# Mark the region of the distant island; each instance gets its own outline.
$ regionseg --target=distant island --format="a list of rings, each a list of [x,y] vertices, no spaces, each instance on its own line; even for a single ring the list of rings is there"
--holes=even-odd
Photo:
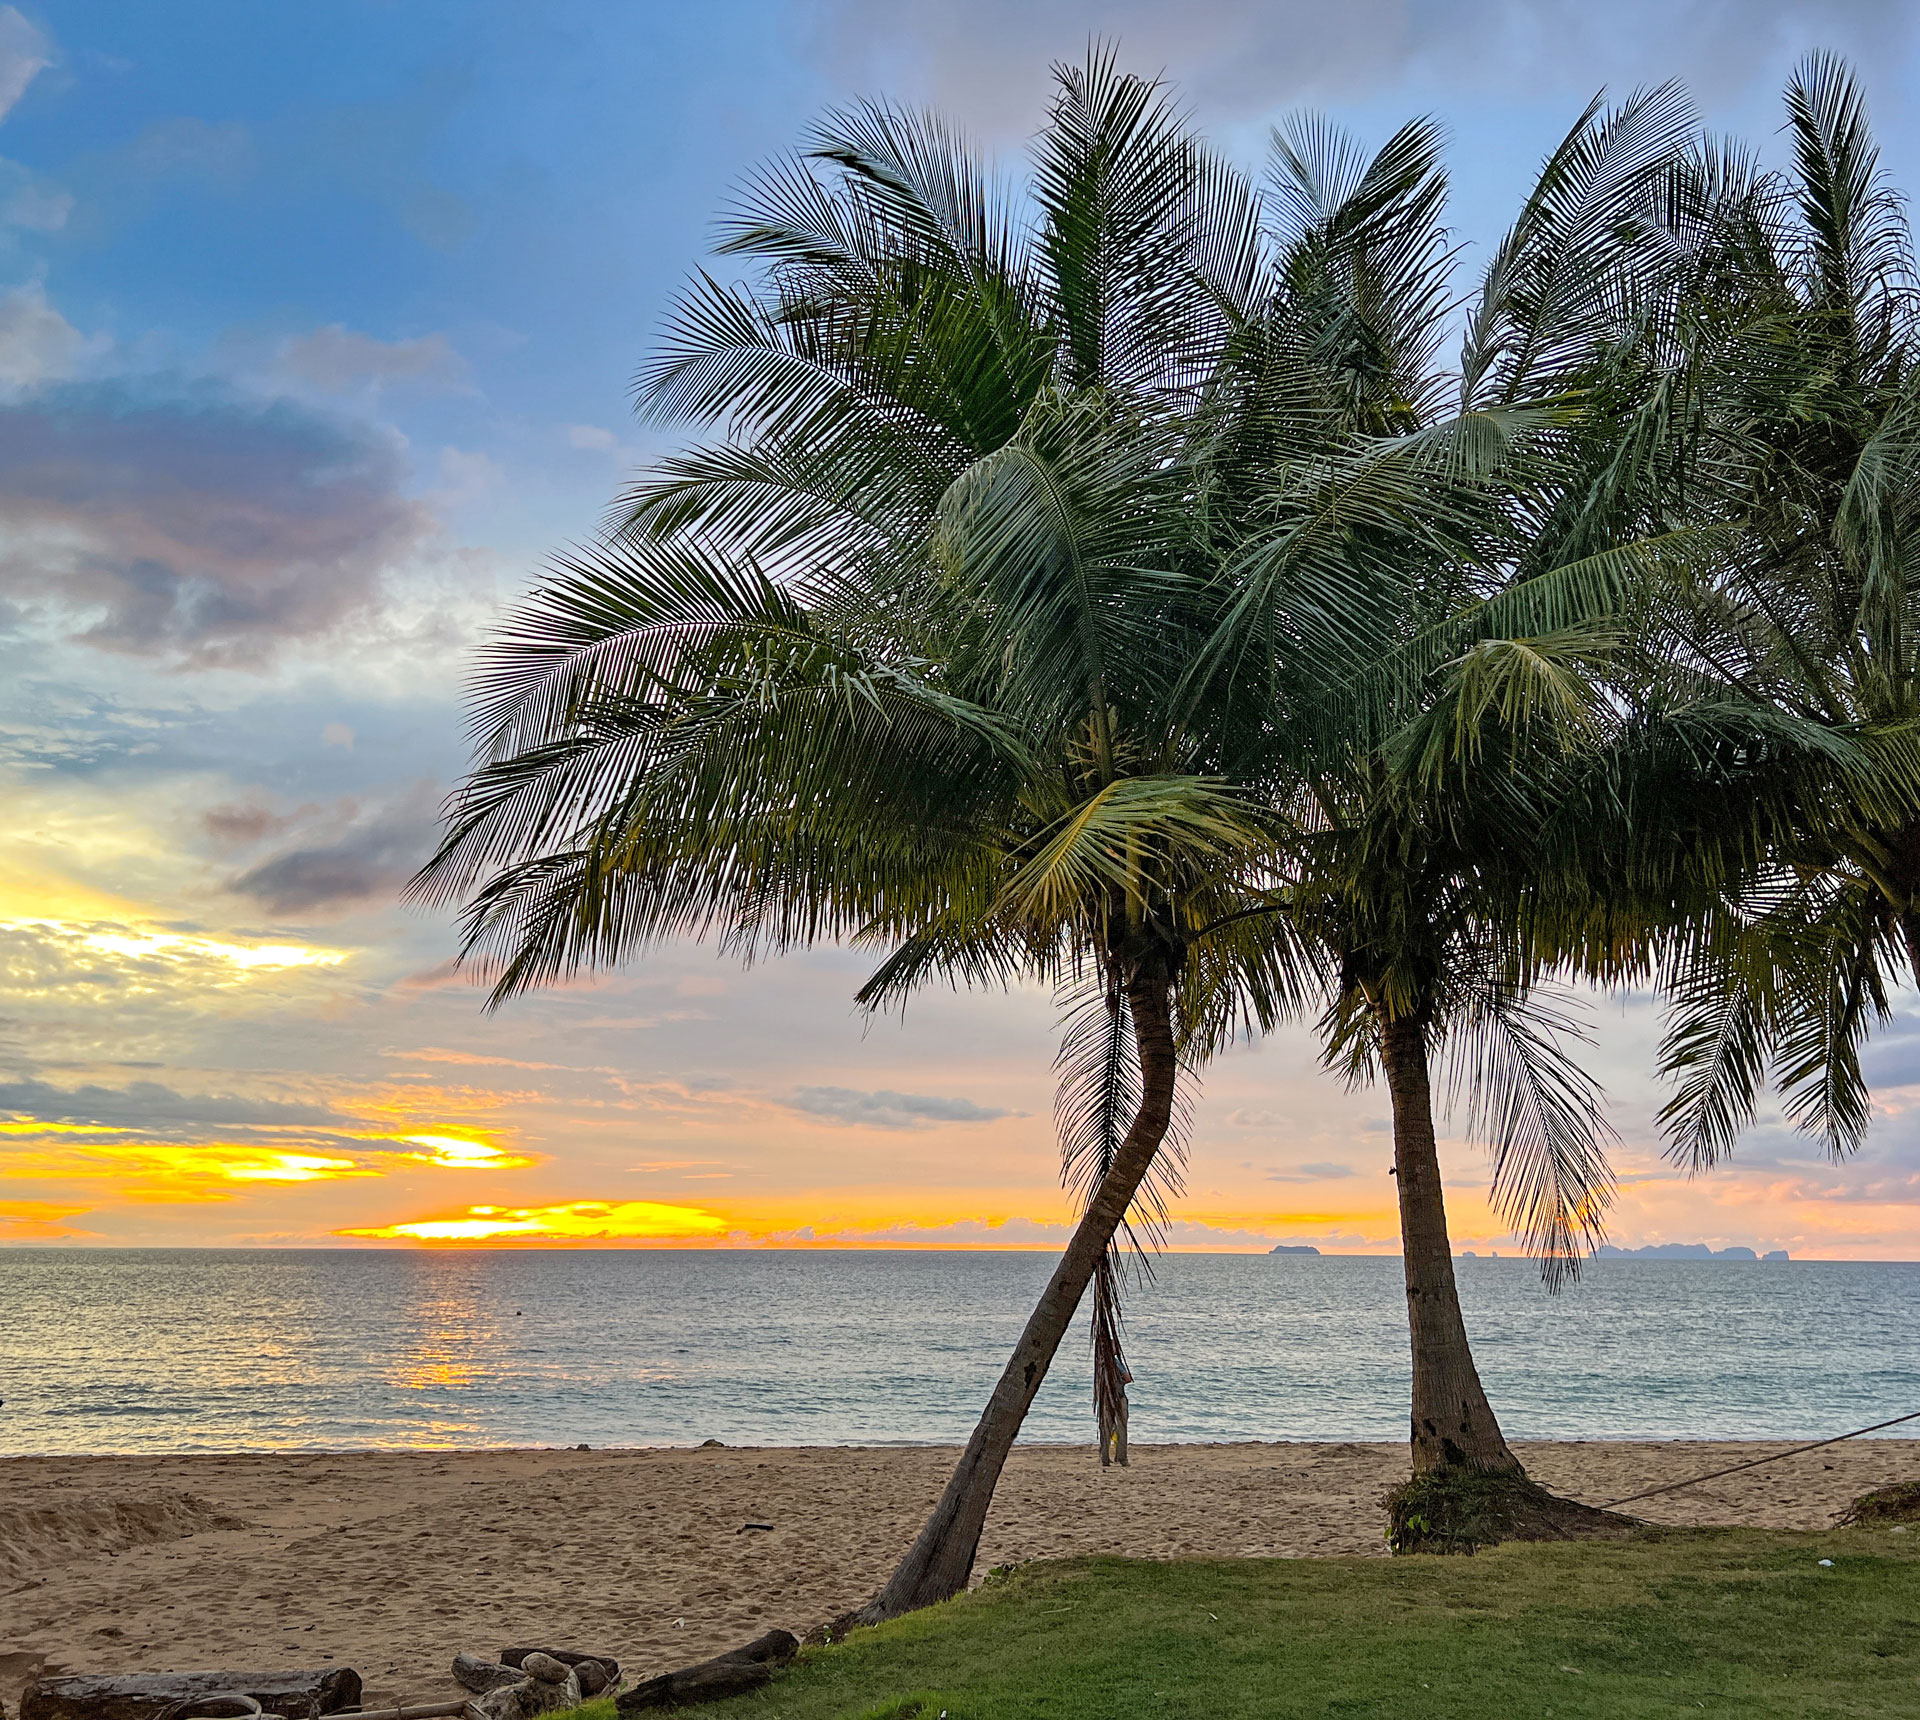
[[[1790,1260],[1790,1254],[1784,1250],[1770,1251],[1762,1255],[1749,1248],[1736,1246],[1715,1250],[1701,1243],[1688,1244],[1671,1243],[1624,1249],[1611,1245],[1602,1245],[1594,1252],[1597,1258],[1620,1259],[1699,1260],[1785,1262]],[[1465,1250],[1457,1258],[1470,1260],[1480,1258],[1473,1250]],[[1500,1259],[1499,1251],[1494,1251],[1490,1258]]]
[[[1277,1255],[1292,1255],[1319,1256],[1320,1252],[1317,1247],[1309,1245],[1286,1245],[1282,1244],[1270,1249],[1270,1254]]]
[[[1776,1250],[1760,1255],[1750,1248],[1735,1246],[1714,1250],[1703,1244],[1668,1243],[1632,1249],[1624,1249],[1604,1244],[1594,1252],[1600,1258],[1682,1260],[1706,1260],[1786,1262],[1791,1258],[1787,1250]]]

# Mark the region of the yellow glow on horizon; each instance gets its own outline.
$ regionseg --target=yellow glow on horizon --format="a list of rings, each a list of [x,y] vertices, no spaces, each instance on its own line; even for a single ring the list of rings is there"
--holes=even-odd
[[[605,1202],[578,1201],[531,1208],[470,1206],[459,1216],[425,1219],[382,1226],[345,1229],[335,1234],[376,1239],[442,1242],[641,1240],[720,1236],[730,1229],[728,1221],[703,1209],[644,1201]]]

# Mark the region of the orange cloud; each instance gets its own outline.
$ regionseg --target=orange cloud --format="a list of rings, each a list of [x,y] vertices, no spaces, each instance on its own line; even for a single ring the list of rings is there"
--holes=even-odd
[[[54,1239],[95,1233],[69,1230],[61,1221],[90,1210],[87,1205],[40,1201],[0,1201],[0,1235],[12,1240],[35,1239]]]
[[[345,1177],[378,1175],[353,1160],[326,1153],[245,1144],[215,1143],[188,1145],[107,1142],[76,1146],[55,1146],[8,1154],[0,1162],[9,1177],[48,1180],[130,1178],[134,1186],[127,1191],[137,1198],[191,1200],[231,1198],[220,1184],[295,1184]]]
[[[643,1201],[577,1201],[533,1208],[469,1207],[459,1216],[430,1218],[381,1226],[344,1229],[334,1234],[356,1237],[431,1242],[572,1242],[587,1241],[693,1239],[722,1236],[731,1228],[726,1220],[704,1209]]]
[[[498,1145],[475,1132],[401,1135],[385,1131],[310,1139],[296,1131],[263,1142],[205,1141],[181,1143],[143,1139],[124,1127],[39,1120],[17,1115],[0,1121],[0,1179],[114,1185],[108,1203],[148,1205],[229,1202],[241,1195],[350,1178],[379,1178],[419,1166],[460,1171],[510,1171],[537,1164],[541,1159]]]

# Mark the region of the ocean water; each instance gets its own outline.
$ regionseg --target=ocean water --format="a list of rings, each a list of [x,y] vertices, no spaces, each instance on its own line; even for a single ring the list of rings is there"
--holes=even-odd
[[[964,1440],[1053,1261],[1024,1253],[603,1251],[347,1252],[0,1249],[0,1453],[43,1453],[572,1445],[921,1443]],[[1461,1261],[1462,1297],[1484,1379],[1512,1438],[1820,1437],[1920,1408],[1919,1264],[1595,1261],[1575,1287],[1550,1297],[1523,1260]],[[1127,1332],[1136,1441],[1404,1438],[1408,1384],[1402,1293],[1394,1258],[1171,1255],[1129,1296]],[[1092,1439],[1085,1319],[1066,1344],[1026,1426],[1031,1441]]]

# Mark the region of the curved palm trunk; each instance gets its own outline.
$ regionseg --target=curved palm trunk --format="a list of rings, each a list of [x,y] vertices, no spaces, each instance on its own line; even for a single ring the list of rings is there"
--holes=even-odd
[[[1119,1331],[1118,1270],[1111,1247],[1094,1274],[1093,1337],[1094,1397],[1102,1467],[1129,1465],[1127,1430],[1129,1408],[1126,1388],[1132,1377],[1126,1367]]]
[[[1124,1142],[1098,1187],[1029,1320],[946,1489],[915,1542],[883,1589],[856,1616],[869,1625],[953,1597],[967,1585],[996,1484],[1019,1430],[1085,1292],[1168,1131],[1178,1070],[1171,1020],[1169,974],[1163,966],[1142,963],[1142,972],[1127,986],[1140,1069],[1142,1100]]]
[[[1396,1169],[1412,1359],[1411,1452],[1414,1475],[1462,1469],[1491,1474],[1522,1474],[1521,1465],[1507,1446],[1477,1373],[1459,1304],[1436,1147],[1428,1060],[1423,1030],[1418,1021],[1402,1018],[1382,1022],[1381,1052],[1393,1108]]]

